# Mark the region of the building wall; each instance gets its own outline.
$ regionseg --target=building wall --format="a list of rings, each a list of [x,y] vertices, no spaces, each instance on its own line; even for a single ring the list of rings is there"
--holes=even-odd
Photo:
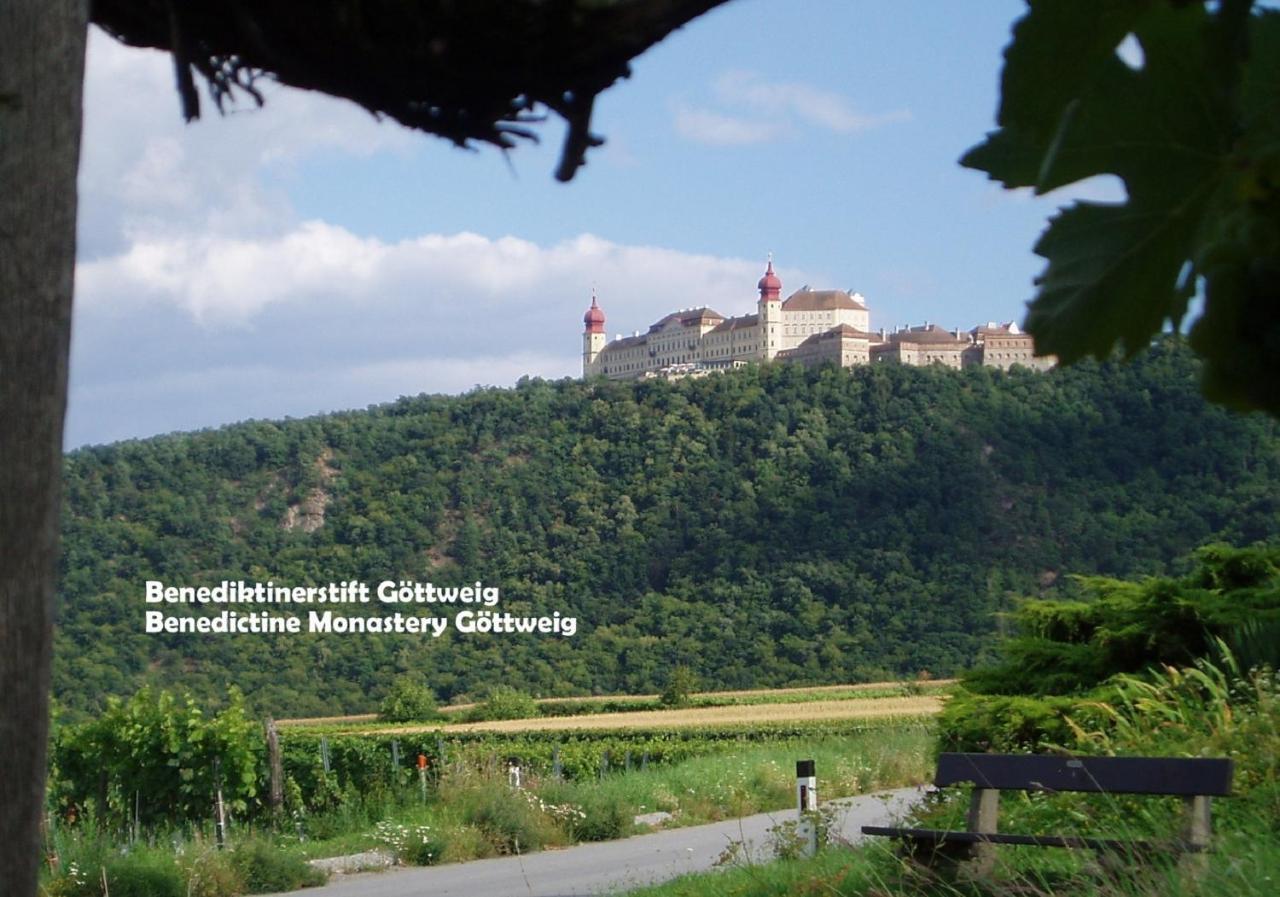
[[[842,324],[846,324],[858,330],[866,332],[870,331],[869,311],[865,309],[837,309],[810,311],[789,311],[784,308],[783,315],[782,339],[784,349],[792,349],[797,347],[812,335],[825,332]]]
[[[801,364],[808,367],[816,367],[826,363],[833,363],[846,367],[870,363],[870,345],[868,340],[850,337],[830,337],[808,342],[786,352],[780,356],[780,360]]]
[[[762,337],[760,329],[758,325],[748,326],[709,332],[700,341],[697,360],[711,366],[730,366],[735,362],[755,361],[761,358],[760,348]]]
[[[1016,364],[1043,371],[1056,365],[1056,359],[1035,357],[1033,339],[1012,325],[980,327],[969,333],[946,331],[931,323],[892,334],[885,343],[864,336],[871,331],[869,310],[862,308],[788,310],[779,303],[760,301],[757,314],[725,319],[707,310],[697,310],[684,317],[676,312],[655,324],[649,332],[604,344],[603,333],[584,334],[584,375],[630,380],[664,371],[730,368],[775,357],[779,360],[814,366],[829,362],[847,366],[877,362],[892,362],[921,366],[937,364],[954,369],[978,364],[1006,370]],[[825,336],[841,325],[847,325],[865,335],[860,338],[847,333]],[[765,344],[771,331],[779,347],[772,350]]]
[[[1008,335],[985,335],[982,351],[982,365],[1007,370],[1015,364],[1042,371],[1053,367],[1057,360],[1050,357],[1037,357],[1034,352],[1034,341],[1029,335],[1024,334]]]

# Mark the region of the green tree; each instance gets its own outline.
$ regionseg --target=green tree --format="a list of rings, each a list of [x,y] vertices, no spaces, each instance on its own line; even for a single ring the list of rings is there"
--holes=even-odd
[[[680,664],[672,668],[666,678],[665,684],[660,695],[660,700],[663,705],[670,707],[685,707],[690,704],[692,695],[698,689],[698,678],[692,669],[686,665]]]
[[[436,697],[430,688],[425,685],[418,676],[404,675],[395,679],[379,707],[379,717],[384,721],[397,723],[427,721],[438,719],[442,716],[438,708]]]
[[[534,698],[526,692],[507,685],[499,685],[491,688],[483,700],[476,705],[468,715],[469,719],[480,721],[524,719],[540,716],[540,710]]]

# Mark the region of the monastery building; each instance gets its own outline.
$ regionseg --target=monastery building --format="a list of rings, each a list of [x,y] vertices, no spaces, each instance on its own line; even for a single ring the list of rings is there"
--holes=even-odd
[[[670,313],[651,325],[646,333],[606,341],[605,316],[594,295],[584,318],[583,351],[583,377],[602,376],[612,379],[696,375],[762,361],[784,361],[814,366],[829,362],[842,366],[884,362],[918,365],[939,364],[949,367],[988,366],[1006,369],[1016,364],[1043,371],[1057,362],[1051,357],[1036,357],[1032,338],[1013,323],[980,325],[968,331],[949,331],[934,324],[872,332],[866,300],[858,293],[803,288],[782,300],[782,284],[770,262],[758,285],[757,313],[728,318],[705,306]]]

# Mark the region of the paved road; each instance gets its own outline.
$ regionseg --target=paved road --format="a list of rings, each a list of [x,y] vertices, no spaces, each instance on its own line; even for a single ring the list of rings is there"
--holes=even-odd
[[[564,897],[612,893],[710,868],[733,840],[748,843],[751,857],[765,858],[768,829],[775,823],[796,817],[794,811],[778,811],[715,824],[663,831],[616,841],[581,845],[562,850],[431,867],[418,867],[342,876],[327,886],[294,893],[311,897],[428,897]],[[923,792],[910,788],[839,801],[845,808],[841,821],[843,838],[860,841],[860,826],[879,824],[898,816]]]

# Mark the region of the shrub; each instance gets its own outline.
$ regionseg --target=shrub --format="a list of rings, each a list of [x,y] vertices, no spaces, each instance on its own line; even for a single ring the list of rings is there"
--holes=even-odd
[[[458,810],[464,824],[480,831],[498,853],[505,854],[537,850],[548,844],[565,840],[553,819],[543,811],[541,801],[533,793],[508,787],[506,783],[477,776],[463,776],[441,789],[452,794],[451,802]]]
[[[395,723],[404,723],[436,720],[442,717],[434,693],[414,676],[402,676],[395,679],[380,705],[379,716],[383,721]]]
[[[683,664],[676,666],[671,670],[666,683],[660,696],[660,700],[663,705],[669,707],[685,707],[690,704],[692,695],[698,687],[697,677],[691,668]]]
[[[1040,751],[1047,747],[1074,748],[1077,744],[1079,727],[1105,728],[1109,720],[1102,703],[1104,695],[1101,691],[1089,696],[1049,696],[1041,697],[994,695],[977,695],[960,689],[948,702],[938,719],[939,751],[953,751],[1015,753]]]
[[[114,897],[187,897],[187,888],[182,871],[177,867],[173,853],[144,849],[136,849],[123,856],[111,860],[106,867],[106,877],[110,894]]]
[[[1218,545],[1205,547],[1195,554],[1196,569],[1181,579],[1155,578],[1134,582],[1097,577],[1075,577],[1090,601],[1030,600],[1021,605],[1012,615],[1019,634],[1002,644],[1003,661],[993,667],[971,671],[964,676],[964,684],[970,691],[994,694],[1064,695],[1084,693],[1117,674],[1138,672],[1163,665],[1186,666],[1211,653],[1215,640],[1225,638],[1251,663],[1266,663],[1276,656],[1274,637],[1280,618],[1280,546],[1236,549]]]
[[[618,839],[630,835],[634,829],[635,808],[618,796],[595,789],[587,789],[581,796],[580,806],[583,816],[570,819],[570,832],[576,841],[601,841]]]
[[[548,840],[546,823],[535,808],[525,799],[523,792],[514,792],[497,785],[491,785],[486,788],[478,789],[471,794],[464,810],[464,817],[467,823],[481,830],[491,841],[500,853],[524,852],[540,849]]]
[[[493,845],[483,832],[473,826],[461,825],[449,828],[445,838],[441,862],[464,862],[470,860],[492,857],[496,852]]]
[[[98,897],[101,893],[100,867],[87,868],[76,862],[71,862],[55,876],[46,883],[42,892],[45,897]]]
[[[214,845],[207,842],[197,842],[181,855],[179,862],[183,876],[187,882],[184,894],[188,897],[229,897],[244,893],[244,884],[232,861],[232,856],[229,852],[218,850]]]
[[[527,693],[506,685],[492,687],[485,699],[468,713],[467,719],[471,721],[482,721],[524,719],[540,716],[540,712],[536,700]]]
[[[325,873],[309,865],[298,855],[283,851],[264,841],[251,839],[237,847],[232,854],[232,864],[241,878],[248,893],[262,893],[293,890],[303,887],[324,884],[328,877]]]

